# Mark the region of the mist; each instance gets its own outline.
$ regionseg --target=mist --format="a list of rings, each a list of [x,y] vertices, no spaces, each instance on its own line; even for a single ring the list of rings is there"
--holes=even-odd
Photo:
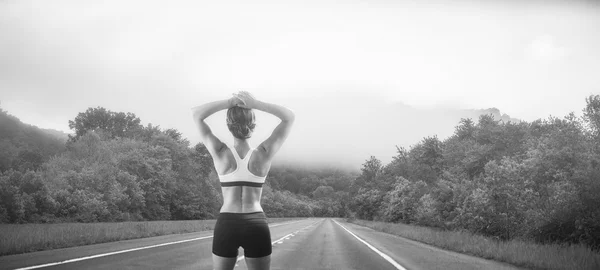
[[[441,139],[451,135],[460,118],[476,118],[483,112],[527,121],[581,111],[588,95],[597,93],[597,72],[600,68],[600,7],[596,4],[584,1],[488,1],[433,2],[391,1],[354,2],[314,1],[286,5],[275,1],[240,2],[235,5],[197,1],[170,4],[148,1],[104,1],[100,4],[75,1],[1,1],[0,6],[0,100],[3,109],[32,125],[69,132],[68,121],[88,108],[101,106],[110,110],[135,113],[143,123],[178,129],[193,145],[200,142],[189,109],[204,103],[230,97],[231,93],[241,90],[251,91],[258,99],[287,106],[297,113],[296,126],[280,153],[278,162],[355,167],[373,155],[387,163],[396,153],[396,146],[409,147],[427,136],[437,136]],[[279,120],[273,116],[257,111],[258,125],[251,143],[257,145],[268,136]],[[225,127],[223,111],[207,119],[215,133],[226,141],[232,139]]]

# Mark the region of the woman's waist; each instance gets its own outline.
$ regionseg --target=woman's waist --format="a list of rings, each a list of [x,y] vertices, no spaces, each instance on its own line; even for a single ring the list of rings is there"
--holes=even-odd
[[[248,202],[243,202],[234,200],[228,201],[229,200],[224,200],[224,202],[221,208],[220,212],[239,213],[244,213],[263,212],[262,206],[260,205],[260,201]]]
[[[219,221],[220,220],[241,220],[245,221],[258,220],[266,220],[266,216],[264,212],[262,211],[259,211],[255,212],[246,212],[242,213],[234,212],[220,212],[218,216]]]
[[[256,204],[260,202],[262,193],[262,188],[240,187],[222,187],[222,194],[224,203],[250,205]]]

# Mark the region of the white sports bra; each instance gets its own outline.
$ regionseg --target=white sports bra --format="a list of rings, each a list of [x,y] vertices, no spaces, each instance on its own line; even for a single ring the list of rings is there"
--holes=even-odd
[[[243,159],[238,154],[234,147],[227,146],[231,151],[236,161],[237,166],[236,169],[232,172],[224,175],[218,174],[220,181],[221,187],[241,186],[262,187],[265,181],[266,176],[262,177],[254,175],[248,168],[249,162],[251,154],[257,149],[251,148]]]

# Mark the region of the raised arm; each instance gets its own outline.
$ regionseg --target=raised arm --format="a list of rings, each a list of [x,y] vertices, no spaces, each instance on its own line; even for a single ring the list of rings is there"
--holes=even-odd
[[[223,100],[211,102],[192,108],[193,118],[199,129],[202,142],[203,142],[209,152],[213,157],[217,156],[224,146],[224,143],[215,136],[205,120],[209,116],[221,110],[224,110],[229,108],[235,106],[243,105],[242,101],[235,96],[227,100]]]
[[[242,91],[236,95],[244,104],[239,106],[247,108],[260,110],[272,114],[281,119],[281,121],[277,127],[273,131],[269,138],[268,138],[257,147],[258,151],[263,151],[268,159],[271,160],[281,147],[287,138],[291,130],[291,128],[295,120],[295,114],[288,108],[278,105],[257,100],[247,92]]]

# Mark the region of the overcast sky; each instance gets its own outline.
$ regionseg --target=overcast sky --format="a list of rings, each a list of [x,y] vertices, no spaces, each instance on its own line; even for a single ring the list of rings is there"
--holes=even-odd
[[[342,1],[258,1],[53,1],[0,0],[0,106],[26,123],[68,132],[68,120],[90,107],[102,106],[112,111],[134,112],[143,122],[180,130],[193,144],[199,141],[190,114],[190,108],[212,100],[228,98],[235,90],[248,90],[264,101],[282,104],[297,112],[298,123],[283,154],[308,160],[320,155],[331,159],[355,154],[358,161],[368,158],[369,149],[381,147],[389,152],[375,152],[387,161],[396,150],[388,145],[377,146],[366,123],[391,121],[383,117],[371,118],[380,107],[403,104],[417,108],[497,108],[513,117],[529,121],[551,115],[562,116],[574,110],[579,115],[589,94],[600,94],[600,6],[593,1],[427,1]],[[267,137],[276,121],[273,117],[260,114],[254,143]],[[217,135],[225,137],[224,112],[208,120]],[[417,143],[399,139],[399,144]]]

